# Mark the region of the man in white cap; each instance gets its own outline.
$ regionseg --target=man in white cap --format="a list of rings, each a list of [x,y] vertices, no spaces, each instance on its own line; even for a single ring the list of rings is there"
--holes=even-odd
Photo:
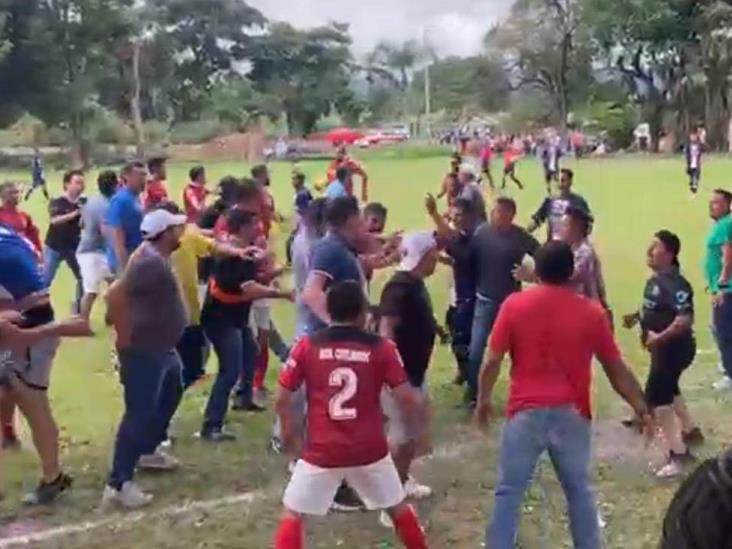
[[[432,232],[413,232],[404,236],[401,247],[402,260],[396,271],[383,290],[380,305],[380,334],[394,341],[402,358],[409,382],[426,397],[427,389],[425,378],[433,350],[437,328],[430,297],[423,281],[434,273],[438,259],[438,244]],[[403,483],[408,497],[417,499],[431,496],[431,489],[416,482],[409,474],[411,463],[418,455],[420,440],[427,431],[428,410],[425,401],[418,416],[420,420],[410,426],[405,422],[391,394],[385,392],[382,404],[388,419],[387,436],[394,461]]]
[[[165,436],[165,429],[182,394],[181,362],[175,348],[187,324],[187,313],[171,263],[170,256],[179,246],[186,222],[186,216],[173,214],[165,210],[159,209],[146,214],[140,226],[144,241],[133,253],[122,276],[110,289],[108,296],[108,321],[114,325],[117,338],[116,345],[120,362],[120,377],[124,392],[125,409],[116,438],[112,468],[102,499],[103,508],[115,504],[128,508],[140,507],[152,501],[152,496],[144,493],[132,482],[136,466],[166,470],[175,469],[179,463],[174,458],[156,450]]]

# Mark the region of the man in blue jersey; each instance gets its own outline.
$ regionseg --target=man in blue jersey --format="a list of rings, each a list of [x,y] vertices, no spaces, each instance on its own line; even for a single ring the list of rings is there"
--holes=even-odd
[[[147,173],[143,162],[132,162],[123,168],[121,174],[123,185],[112,198],[107,209],[105,222],[109,230],[108,260],[110,268],[113,273],[119,273],[124,269],[131,254],[142,242],[143,238],[140,228],[143,216],[143,210],[140,196],[145,188]]]

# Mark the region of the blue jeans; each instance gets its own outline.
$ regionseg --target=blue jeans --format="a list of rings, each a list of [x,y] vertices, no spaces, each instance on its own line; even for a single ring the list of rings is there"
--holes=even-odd
[[[50,289],[59,267],[62,262],[65,262],[68,266],[76,280],[75,307],[77,312],[79,309],[80,301],[83,295],[83,289],[81,273],[76,256],[76,250],[57,251],[47,246],[44,249],[44,271],[43,273],[45,286]]]
[[[181,363],[178,354],[173,350],[166,352],[157,352],[125,349],[118,351],[120,364],[120,378],[124,391],[124,413],[117,432],[112,468],[109,478],[109,485],[119,490],[125,482],[132,480],[139,457],[153,452],[165,437],[172,417],[179,404],[182,393]]]
[[[498,314],[502,301],[493,300],[479,295],[476,299],[470,339],[470,343],[468,363],[468,396],[469,400],[476,400],[478,391],[478,380],[480,371],[484,357],[488,339]]]
[[[719,348],[722,363],[727,376],[732,378],[732,294],[725,294],[722,303],[718,306],[713,307],[713,325],[716,341]]]
[[[176,347],[181,359],[183,366],[183,383],[184,389],[188,388],[201,378],[205,372],[204,356],[206,344],[206,340],[202,326],[187,326],[181,338]]]
[[[493,549],[513,549],[515,545],[520,510],[525,492],[531,480],[539,457],[546,451],[550,457],[567,499],[571,531],[575,549],[600,549],[600,537],[597,510],[589,479],[589,471],[591,443],[591,422],[569,406],[520,411],[506,423],[502,435],[498,479],[495,491],[495,509],[486,533],[486,547]]]

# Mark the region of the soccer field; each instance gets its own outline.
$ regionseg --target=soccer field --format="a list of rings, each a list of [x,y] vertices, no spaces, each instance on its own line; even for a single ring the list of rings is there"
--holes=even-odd
[[[709,224],[707,202],[710,189],[730,186],[726,176],[732,169],[732,159],[711,156],[705,164],[700,197],[690,199],[682,158],[624,157],[565,163],[575,170],[575,190],[588,200],[596,219],[593,238],[602,259],[609,297],[616,319],[638,307],[647,273],[645,251],[652,234],[663,227],[675,231],[682,239],[681,264],[696,293],[698,355],[695,365],[684,378],[683,387],[708,441],[700,452],[702,458],[716,453],[732,439],[732,423],[727,419],[732,393],[714,393],[710,386],[718,377],[709,327],[710,305],[701,274],[704,239]],[[256,416],[229,413],[230,428],[239,438],[233,445],[210,446],[195,439],[211,381],[196,386],[186,394],[172,430],[178,441],[172,452],[184,463],[181,470],[171,475],[140,475],[141,486],[155,495],[155,503],[146,516],[127,515],[86,530],[39,541],[37,547],[233,547],[257,549],[270,546],[279,511],[279,496],[286,480],[286,459],[266,452],[273,413]],[[121,409],[121,393],[115,372],[110,368],[109,343],[101,318],[101,305],[95,312],[96,338],[64,342],[56,360],[50,394],[61,432],[62,459],[75,479],[75,488],[52,509],[23,509],[19,503],[23,493],[37,483],[38,467],[27,427],[22,426],[23,450],[9,455],[5,461],[6,497],[2,505],[0,547],[5,546],[2,538],[42,531],[48,528],[107,519],[93,513],[103,488]],[[448,347],[437,347],[428,377],[435,399],[434,456],[417,467],[417,478],[436,489],[432,499],[418,504],[432,548],[480,548],[486,520],[491,510],[500,424],[480,432],[457,407],[462,392],[451,384],[455,369]],[[617,424],[627,412],[598,369],[595,386],[595,478],[603,517],[606,547],[629,549],[656,547],[661,518],[677,484],[661,484],[649,475],[649,462],[662,459],[658,446],[648,448]],[[365,162],[371,181],[371,199],[383,202],[389,209],[388,230],[430,227],[423,205],[425,193],[438,191],[449,164],[447,156],[421,158],[375,157]],[[569,542],[564,499],[550,466],[544,465],[526,499],[519,538],[520,547],[565,547]],[[312,523],[308,548],[396,548],[393,534],[378,525],[376,514],[356,514]],[[537,161],[524,159],[517,170],[527,189],[521,192],[509,189],[520,205],[517,222],[525,225],[543,198],[544,185]],[[273,190],[280,212],[291,213],[290,163],[272,164]],[[635,332],[620,330],[618,335],[624,354],[643,381],[649,364]],[[59,318],[67,315],[73,295],[72,276],[63,266],[51,291]],[[447,303],[449,270],[441,266],[429,285],[439,319]],[[223,175],[245,175],[248,167],[235,163],[206,163],[210,188]],[[179,201],[191,163],[170,164],[168,180],[172,196]],[[49,218],[40,192],[23,205],[44,230]],[[286,336],[292,335],[294,314],[290,308],[278,306],[274,320]],[[300,166],[312,183],[324,175],[325,162],[304,162]],[[185,503],[223,498],[249,492],[254,496],[180,510]],[[60,173],[49,173],[51,194],[61,193]],[[371,296],[376,298],[389,272],[378,272]],[[273,357],[267,385],[274,390],[278,363]],[[507,365],[495,395],[504,403]],[[96,173],[87,174],[87,194],[96,193]],[[27,181],[29,174],[0,173],[0,180],[18,176]],[[278,237],[283,242],[289,228],[283,227]],[[208,371],[215,372],[215,359],[211,360]]]

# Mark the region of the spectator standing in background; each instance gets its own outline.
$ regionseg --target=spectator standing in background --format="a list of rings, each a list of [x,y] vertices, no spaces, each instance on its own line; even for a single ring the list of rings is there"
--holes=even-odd
[[[206,174],[204,166],[196,166],[190,169],[189,176],[190,180],[184,190],[183,197],[185,212],[189,223],[197,224],[201,216],[205,209],[205,203],[209,192],[206,186]]]
[[[148,160],[147,167],[149,176],[143,197],[143,206],[146,211],[152,210],[160,203],[168,201],[167,179],[166,164],[166,159],[162,157],[156,157]]]
[[[94,303],[101,290],[101,285],[113,278],[108,259],[105,232],[104,228],[107,209],[111,198],[117,190],[118,182],[115,172],[111,171],[103,171],[98,178],[98,184],[99,194],[90,198],[82,207],[81,214],[81,222],[82,226],[80,240],[76,252],[76,257],[81,275],[84,294],[80,306],[80,316],[88,321]]]
[[[73,310],[77,314],[80,309],[80,303],[83,293],[82,277],[76,255],[81,236],[81,210],[86,201],[82,195],[85,189],[85,181],[83,173],[79,170],[72,170],[63,175],[63,195],[50,201],[49,206],[50,221],[45,241],[44,258],[44,279],[46,286],[50,288],[60,265],[62,261],[66,263],[76,280],[76,293]]]
[[[300,228],[293,242],[292,251],[292,265],[296,304],[296,318],[295,341],[308,331],[306,327],[308,309],[302,300],[302,296],[308,276],[312,250],[315,245],[325,234],[325,224],[326,198],[317,198],[310,203],[301,220]]]
[[[286,252],[288,264],[292,264],[292,248],[293,242],[297,235],[303,218],[313,198],[312,194],[306,185],[305,175],[299,172],[292,174],[292,185],[295,193],[294,202],[294,211],[293,228],[286,244]]]
[[[701,176],[703,149],[703,145],[697,132],[691,134],[686,149],[686,157],[687,173],[689,180],[690,190],[694,196],[698,192]]]
[[[36,251],[38,258],[41,258],[43,249],[38,228],[34,223],[30,215],[18,209],[20,198],[20,191],[17,185],[12,182],[5,182],[0,187],[0,200],[2,204],[0,207],[0,224],[8,226],[21,236],[27,239],[32,245]]]
[[[139,198],[145,189],[146,171],[144,164],[138,161],[126,165],[121,171],[122,185],[110,201],[106,216],[106,224],[108,228],[108,253],[109,265],[113,274],[120,274],[126,266],[130,255],[142,242],[143,238],[140,228],[143,217],[143,209]]]
[[[28,201],[32,194],[36,189],[40,188],[46,200],[50,200],[46,182],[42,158],[39,150],[35,147],[34,154],[31,166],[31,186],[25,196],[24,200]]]

